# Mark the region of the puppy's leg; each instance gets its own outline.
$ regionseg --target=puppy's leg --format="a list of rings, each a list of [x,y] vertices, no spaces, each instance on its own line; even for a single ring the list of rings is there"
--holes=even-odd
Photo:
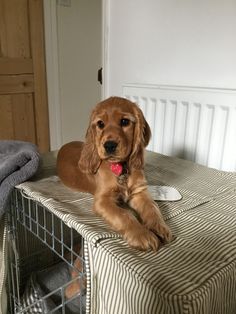
[[[166,242],[170,242],[172,238],[172,236],[171,232],[169,228],[165,222],[158,206],[151,197],[148,191],[146,190],[145,190],[139,193],[135,194],[134,194],[129,202],[129,204],[133,209],[137,211],[140,216],[142,220],[144,225],[150,230],[157,234],[158,235]]]
[[[149,230],[139,223],[137,219],[126,209],[117,206],[113,197],[106,194],[95,198],[94,204],[94,208],[95,212],[102,216],[105,220],[112,228],[114,230],[121,234],[131,247],[141,250],[146,250],[151,249],[155,251],[159,248],[160,242],[158,238]]]
[[[65,292],[66,298],[69,299],[73,297],[81,292],[81,281],[82,280],[78,279],[74,281],[66,287]],[[82,265],[81,261],[77,258],[74,263],[74,267],[71,271],[70,269],[71,278],[74,279],[78,277],[81,274],[82,270]]]
[[[75,280],[66,287],[65,291],[65,295],[67,299],[69,299],[80,293],[86,286],[86,280],[84,277],[83,279],[79,278],[79,274],[80,276],[83,272],[83,263],[81,259],[77,257],[74,262],[73,265],[74,266],[70,268],[70,271],[71,279],[75,279],[77,278],[79,279]],[[81,243],[77,243],[73,248],[73,250],[79,254],[80,252],[81,254]],[[66,258],[68,261],[69,263],[69,254],[70,253],[66,254]]]

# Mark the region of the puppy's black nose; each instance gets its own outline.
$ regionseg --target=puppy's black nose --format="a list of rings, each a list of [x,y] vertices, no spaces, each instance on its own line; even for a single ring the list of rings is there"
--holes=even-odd
[[[110,154],[115,152],[116,148],[118,144],[119,143],[117,143],[113,141],[108,141],[104,143],[104,146],[106,153]]]

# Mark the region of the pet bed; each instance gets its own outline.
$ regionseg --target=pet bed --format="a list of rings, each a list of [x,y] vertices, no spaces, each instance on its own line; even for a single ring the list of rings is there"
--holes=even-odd
[[[32,273],[26,285],[24,293],[21,299],[21,306],[22,310],[28,307],[32,304],[35,305],[30,307],[30,313],[48,313],[52,312],[56,314],[60,314],[61,313],[60,309],[54,310],[61,302],[60,287],[66,284],[71,280],[70,273],[68,266],[64,261],[46,269]],[[72,300],[72,301],[65,305],[65,312],[68,314],[73,314],[78,313],[78,309],[80,308],[80,301],[82,304],[82,309],[81,314],[85,312],[85,296],[86,295],[82,294]],[[48,295],[49,293],[49,298],[43,298]],[[50,296],[50,292],[55,292],[53,293]],[[41,303],[36,301],[41,300]]]
[[[86,262],[89,266],[87,272],[87,280],[86,313],[99,314],[146,314],[165,313],[163,314],[192,313],[205,314],[209,313],[236,314],[236,174],[219,171],[207,168],[188,161],[147,152],[145,170],[149,185],[161,185],[174,187],[181,193],[182,199],[175,202],[158,202],[167,223],[171,228],[175,238],[170,244],[164,245],[156,252],[141,252],[129,247],[121,237],[110,229],[106,223],[92,212],[91,207],[93,199],[91,195],[73,191],[63,186],[54,171],[55,158],[50,159],[50,155],[44,157],[51,162],[37,180],[25,182],[17,187],[26,197],[41,204],[46,207],[69,226],[78,231],[84,239],[87,251]]]

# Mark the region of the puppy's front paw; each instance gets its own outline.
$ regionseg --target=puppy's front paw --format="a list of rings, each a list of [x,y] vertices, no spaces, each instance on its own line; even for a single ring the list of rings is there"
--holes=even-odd
[[[146,251],[150,249],[154,251],[157,251],[160,245],[160,241],[159,240],[154,234],[154,233],[147,229],[143,227],[139,227],[141,228],[134,228],[125,232],[124,237],[130,246],[139,250]]]
[[[170,229],[166,223],[165,222],[159,210],[159,208],[154,205],[149,207],[149,211],[146,211],[142,218],[143,218],[143,222],[145,226],[155,234],[162,239],[163,242],[165,242],[169,243],[172,239],[172,234]]]
[[[150,225],[149,229],[158,236],[165,242],[168,243],[172,241],[173,237],[170,229],[165,222],[161,219],[161,222],[160,219],[158,219]]]

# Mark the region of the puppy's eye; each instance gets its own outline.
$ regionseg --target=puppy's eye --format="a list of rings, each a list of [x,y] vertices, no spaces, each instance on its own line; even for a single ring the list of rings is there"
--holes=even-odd
[[[104,122],[101,120],[100,119],[97,123],[97,125],[99,129],[103,129],[105,126]]]
[[[130,121],[131,120],[124,118],[120,120],[120,125],[123,127],[128,126],[130,122]]]

